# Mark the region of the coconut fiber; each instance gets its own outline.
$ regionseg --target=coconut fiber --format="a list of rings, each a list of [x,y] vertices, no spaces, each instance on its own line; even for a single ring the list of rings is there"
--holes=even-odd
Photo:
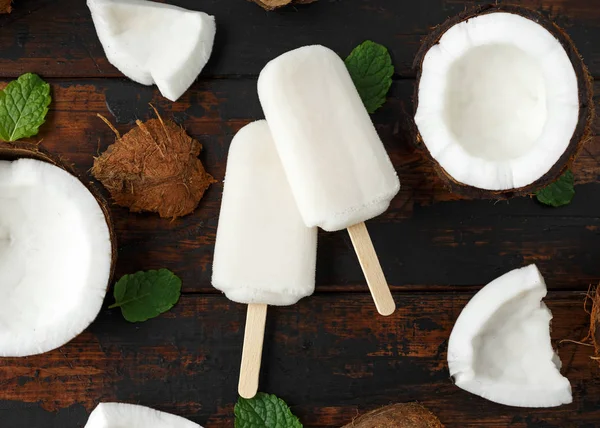
[[[163,121],[157,112],[158,118],[145,122],[137,121],[137,127],[122,136],[116,130],[106,119],[100,116],[115,132],[117,139],[101,156],[95,159],[92,174],[107,188],[116,204],[129,208],[133,212],[154,211],[164,218],[177,218],[193,212],[210,184],[216,181],[207,173],[198,157],[202,149],[202,145],[188,135],[183,128],[168,120]]]
[[[403,403],[388,406],[381,408],[361,416],[357,419],[341,428],[443,428],[443,426],[437,417],[430,412],[427,408],[417,403]]]

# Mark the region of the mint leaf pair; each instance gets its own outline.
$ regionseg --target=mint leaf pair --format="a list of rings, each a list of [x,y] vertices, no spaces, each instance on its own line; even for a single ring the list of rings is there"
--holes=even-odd
[[[345,61],[346,66],[361,97],[366,108],[369,113],[373,113],[385,103],[387,94],[391,86],[394,69],[391,58],[387,49],[382,45],[369,41],[365,41],[354,49]]]
[[[284,401],[273,395],[262,393],[258,393],[254,398],[250,399],[239,398],[234,410],[235,416],[235,428],[302,428],[303,426]]]
[[[115,308],[119,307],[125,319],[130,322],[141,322],[155,317],[171,309],[178,302],[181,292],[181,279],[167,269],[162,269],[158,270],[143,271],[129,275],[125,275],[116,283],[114,291],[115,303],[108,308]]]
[[[16,80],[9,83],[4,90],[0,91],[0,139],[4,141],[15,141],[19,139],[33,136],[37,134],[40,126],[44,123],[48,108],[51,101],[50,90],[49,84],[45,82],[38,76],[32,73],[28,73],[21,76]]]

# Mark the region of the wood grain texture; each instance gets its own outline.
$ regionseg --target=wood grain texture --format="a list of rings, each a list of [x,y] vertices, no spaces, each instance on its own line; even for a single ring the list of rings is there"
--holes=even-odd
[[[367,39],[382,43],[390,48],[398,76],[414,78],[412,63],[422,38],[435,26],[472,5],[490,3],[486,0],[467,1],[447,0],[394,1],[352,0],[335,1],[325,0],[306,5],[297,5],[268,13],[253,3],[242,0],[169,0],[171,4],[202,11],[216,16],[218,28],[214,53],[204,73],[207,76],[224,76],[257,75],[266,62],[287,51],[305,44],[325,44],[343,56],[348,55],[353,47]],[[83,0],[62,0],[59,8],[53,0],[19,0],[10,16],[0,16],[0,27],[11,31],[0,31],[0,44],[3,48],[0,60],[0,69],[5,76],[17,76],[27,71],[33,71],[56,77],[115,77],[121,75],[106,59],[93,27],[88,10]],[[600,54],[594,41],[600,37],[600,10],[594,0],[523,0],[510,3],[523,4],[545,13],[568,31],[578,47],[593,75],[600,76]]]
[[[445,362],[447,342],[453,323],[471,295],[463,293],[395,294],[399,309],[391,316],[385,318],[378,316],[368,294],[316,295],[291,307],[269,308],[261,375],[261,390],[276,394],[285,399],[307,427],[340,427],[361,413],[394,402],[419,401],[435,413],[448,428],[515,427],[593,428],[600,419],[600,367],[590,359],[591,348],[558,342],[563,338],[580,339],[587,330],[587,315],[583,309],[583,294],[553,292],[546,300],[554,315],[552,335],[564,365],[563,372],[573,384],[574,404],[552,409],[519,409],[494,404],[465,392],[452,385]],[[223,296],[186,295],[172,311],[143,324],[130,324],[123,320],[118,310],[104,310],[88,331],[61,349],[40,356],[0,360],[0,371],[2,428],[80,428],[98,401],[116,400],[142,404],[184,416],[209,428],[232,427],[232,406],[235,401],[246,306],[231,303]]]

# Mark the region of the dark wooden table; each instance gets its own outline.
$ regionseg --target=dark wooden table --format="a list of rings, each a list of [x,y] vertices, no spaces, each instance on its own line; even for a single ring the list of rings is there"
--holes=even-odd
[[[199,81],[175,104],[163,99],[156,90],[130,82],[107,62],[83,0],[17,0],[13,14],[0,17],[0,74],[5,82],[25,72],[37,72],[53,85],[53,101],[48,120],[41,130],[42,145],[70,161],[84,174],[91,168],[93,157],[115,140],[112,133],[94,114],[103,113],[125,133],[136,119],[151,118],[151,101],[165,117],[173,118],[204,144],[203,158],[209,172],[222,181],[229,143],[239,127],[262,116],[256,93],[256,76],[268,60],[292,48],[311,43],[325,44],[344,56],[357,44],[368,38],[388,46],[397,70],[389,102],[373,117],[404,185],[388,212],[368,223],[399,308],[389,319],[377,316],[346,233],[321,234],[316,293],[295,306],[269,310],[260,389],[284,398],[307,427],[337,427],[352,420],[360,412],[390,403],[417,400],[430,407],[448,427],[600,427],[600,367],[590,359],[591,349],[558,341],[584,337],[589,323],[582,302],[589,285],[600,282],[600,141],[597,121],[594,138],[584,149],[574,168],[578,183],[576,199],[570,206],[551,210],[526,197],[505,202],[459,200],[445,191],[426,161],[413,150],[409,129],[414,72],[410,67],[421,38],[435,25],[476,2],[453,0],[320,0],[315,4],[269,13],[244,0],[170,0],[174,4],[215,14],[219,26],[213,57]],[[169,267],[183,279],[184,295],[172,312],[142,324],[128,324],[117,310],[108,310],[111,292],[97,320],[82,335],[58,350],[30,358],[0,359],[0,428],[78,428],[84,425],[90,411],[101,401],[133,402],[181,415],[208,427],[232,427],[245,307],[232,303],[210,287],[211,263],[222,188],[220,183],[212,186],[195,214],[173,222],[112,207],[119,241],[118,276],[144,269]],[[446,347],[451,328],[462,307],[480,287],[504,272],[535,262],[545,275],[550,291],[546,301],[554,315],[552,336],[574,390],[574,404],[552,409],[517,409],[492,403],[453,387],[446,365]],[[568,30],[595,78],[600,78],[600,2],[596,0],[524,0],[520,3],[542,11]]]

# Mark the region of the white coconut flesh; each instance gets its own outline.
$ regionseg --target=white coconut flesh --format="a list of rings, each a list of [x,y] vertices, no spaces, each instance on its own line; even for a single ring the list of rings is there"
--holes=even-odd
[[[94,197],[79,180],[62,169],[49,163],[28,159],[21,159],[16,161],[0,161],[0,356],[24,356],[46,352],[64,344],[82,332],[96,317],[101,307],[107,289],[111,267],[111,243],[109,229],[103,211]]]
[[[202,428],[201,426],[184,418],[142,406],[122,403],[100,403],[91,414],[84,428]]]
[[[418,105],[415,120],[424,143],[431,155],[456,182],[483,189],[496,191],[522,188],[543,177],[557,162],[568,147],[578,122],[579,104],[577,77],[572,64],[563,46],[548,30],[533,21],[515,14],[496,12],[475,17],[452,26],[424,56],[418,90]]]
[[[541,300],[547,293],[545,282],[535,264],[524,268],[511,271],[487,285],[472,298],[462,311],[451,333],[448,349],[448,361],[450,373],[458,387],[500,404],[523,407],[551,407],[572,402],[570,382],[560,374],[560,359],[551,346],[550,329],[551,312]]]
[[[163,95],[172,101],[176,101],[191,85],[207,63],[211,54],[216,30],[214,18],[202,12],[192,11],[171,5],[143,0],[88,0],[87,4],[91,12],[95,27],[108,59],[111,63],[132,80],[145,85],[156,84]]]

